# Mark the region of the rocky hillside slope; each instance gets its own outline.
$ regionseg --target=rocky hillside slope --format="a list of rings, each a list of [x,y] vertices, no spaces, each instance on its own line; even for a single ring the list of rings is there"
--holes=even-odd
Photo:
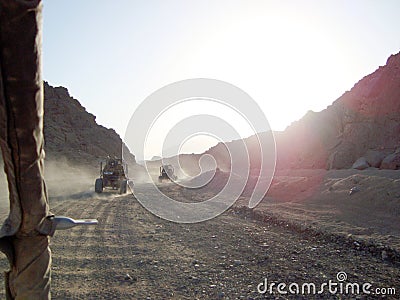
[[[372,166],[387,169],[400,169],[400,53],[389,57],[385,66],[379,67],[376,71],[360,80],[351,90],[346,92],[331,105],[320,112],[309,111],[303,118],[291,124],[284,132],[274,132],[277,150],[277,169],[343,169],[352,167],[362,169]],[[214,155],[220,169],[229,170],[230,164],[228,152],[223,144],[219,144],[204,153]],[[260,162],[259,147],[254,135],[244,140],[249,150],[252,171],[258,171]],[[233,148],[236,141],[232,141],[229,146]],[[260,137],[266,137],[265,133]]]
[[[385,157],[400,147],[400,53],[389,57],[385,66],[379,67],[376,71],[360,80],[351,90],[346,92],[330,106],[321,112],[309,112],[300,120],[294,123],[283,132],[276,134],[278,154],[278,168],[321,168],[334,169],[349,168],[359,158],[363,156]],[[379,162],[373,165],[379,168]],[[392,164],[392,168],[397,166]]]
[[[45,145],[46,157],[50,160],[65,158],[70,161],[76,163],[81,163],[93,165],[97,165],[98,161],[105,158],[108,155],[120,157],[122,152],[122,141],[119,135],[112,129],[108,129],[96,123],[96,117],[88,112],[77,100],[71,97],[67,89],[63,87],[53,87],[44,81],[44,94],[45,114],[44,123]],[[128,159],[132,162],[136,160],[132,154]]]

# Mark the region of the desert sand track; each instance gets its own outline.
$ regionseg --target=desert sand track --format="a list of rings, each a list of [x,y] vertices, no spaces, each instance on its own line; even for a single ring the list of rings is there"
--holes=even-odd
[[[395,287],[400,294],[400,267],[393,262],[386,262],[367,253],[343,245],[294,232],[284,226],[256,221],[231,209],[211,221],[195,224],[177,224],[162,220],[145,210],[132,195],[119,196],[113,193],[104,193],[100,195],[88,194],[72,199],[52,200],[52,210],[55,214],[79,218],[98,218],[99,224],[94,227],[78,227],[65,231],[57,231],[51,242],[53,256],[52,299],[287,299],[355,299],[356,296],[330,294],[326,292],[320,295],[281,295],[275,290],[274,294],[259,294],[256,286],[267,278],[269,282],[299,283],[312,282],[318,285],[331,279],[336,282],[337,272],[346,272],[349,282],[371,283],[373,287]],[[166,184],[163,191],[177,193],[176,187],[172,184]],[[4,256],[0,263],[4,270],[8,267]],[[397,299],[397,296],[387,296],[387,299]],[[381,297],[369,295],[369,299]],[[3,289],[0,298],[5,298]],[[364,299],[366,295],[357,297]]]

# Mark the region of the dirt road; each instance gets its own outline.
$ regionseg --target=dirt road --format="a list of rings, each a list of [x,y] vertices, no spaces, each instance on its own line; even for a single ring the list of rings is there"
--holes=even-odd
[[[53,263],[52,286],[52,299],[280,299],[291,298],[344,299],[357,298],[352,295],[331,294],[326,286],[321,295],[296,295],[280,294],[275,286],[272,293],[259,294],[256,287],[267,278],[269,283],[286,283],[286,293],[290,283],[297,283],[301,291],[302,283],[315,283],[318,291],[322,283],[337,282],[337,274],[344,271],[347,275],[347,282],[373,285],[369,290],[374,293],[376,288],[395,288],[398,295],[386,297],[390,299],[397,299],[400,292],[400,266],[384,261],[356,249],[298,234],[282,226],[254,221],[232,210],[210,221],[196,224],[177,224],[162,220],[145,210],[132,195],[121,196],[110,193],[87,196],[75,199],[53,200],[51,204],[54,214],[80,218],[97,218],[99,223],[96,227],[77,228],[66,231],[57,231],[52,240]],[[175,186],[171,185],[164,189],[176,194]],[[6,270],[6,261],[1,259],[2,268]],[[365,294],[357,296],[360,300],[366,298]],[[368,295],[368,299],[381,297]]]

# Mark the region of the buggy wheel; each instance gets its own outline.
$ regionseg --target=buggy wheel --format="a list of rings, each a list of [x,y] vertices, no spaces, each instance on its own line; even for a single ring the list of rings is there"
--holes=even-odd
[[[124,181],[121,181],[120,187],[119,194],[125,194],[127,191],[127,180],[122,180]]]
[[[101,178],[97,178],[95,182],[95,192],[98,193],[102,193],[103,191],[103,180]]]

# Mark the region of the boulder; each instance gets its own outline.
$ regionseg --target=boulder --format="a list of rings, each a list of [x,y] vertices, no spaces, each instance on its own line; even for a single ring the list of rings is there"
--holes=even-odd
[[[388,169],[395,170],[400,168],[400,151],[395,151],[397,152],[388,155],[384,158],[381,164],[380,168],[383,169]]]
[[[382,152],[373,150],[368,150],[366,154],[364,156],[371,167],[379,168],[383,160],[386,156],[386,154]]]
[[[360,158],[356,160],[356,161],[352,166],[353,169],[363,170],[368,168],[369,167],[371,166],[368,163],[366,158],[364,157],[360,157]]]

